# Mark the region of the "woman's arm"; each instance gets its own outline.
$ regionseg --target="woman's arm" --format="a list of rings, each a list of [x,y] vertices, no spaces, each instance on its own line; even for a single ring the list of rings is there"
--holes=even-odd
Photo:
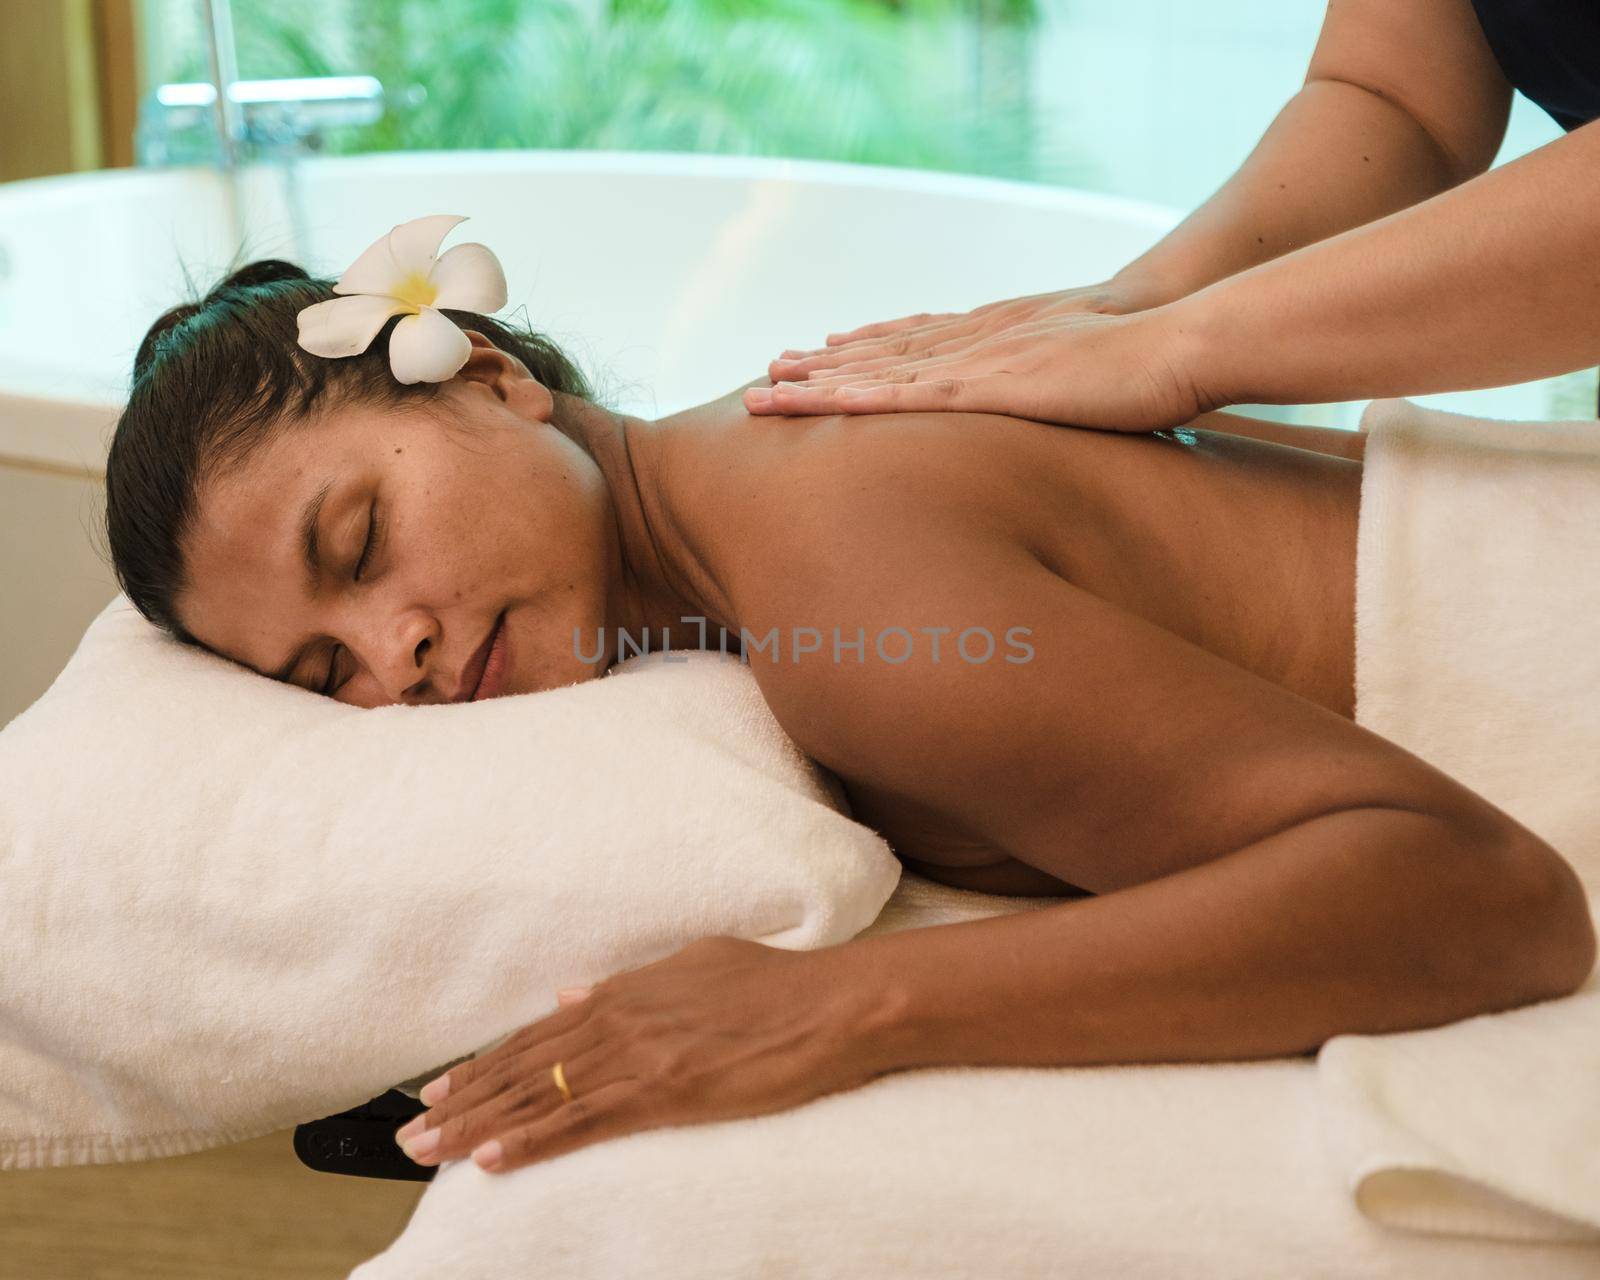
[[[1239,403],[1323,403],[1504,385],[1569,372],[1595,364],[1600,343],[1600,126],[1599,120],[1510,163],[1409,208],[1246,270],[1170,304],[1125,316],[1077,315],[996,335],[977,347],[905,363],[874,362],[745,396],[753,411],[808,414],[942,409],[991,412],[1114,430],[1143,431],[1187,423],[1208,409]]]
[[[1594,943],[1580,938],[1582,895],[1548,865],[1537,871],[1497,835],[1437,815],[1384,806],[1343,810],[1314,817],[1193,868],[1108,894],[1008,916],[852,940],[834,949],[838,983],[885,994],[875,1020],[860,1036],[864,1055],[882,1070],[948,1065],[1082,1065],[1098,1063],[1246,1059],[1313,1052],[1332,1035],[1413,1030],[1567,994],[1583,983],[1594,962]],[[1497,928],[1487,918],[1498,911],[1511,925]]]
[[[1483,35],[1469,0],[1332,0],[1303,87],[1279,114],[1248,158],[1221,189],[1148,252],[1119,272],[1116,281],[1141,281],[1147,305],[1175,300],[1222,278],[1426,199],[1488,168],[1504,136],[1512,92]]]
[[[921,315],[870,325],[830,338],[826,349],[785,354],[768,366],[778,391],[752,387],[744,399],[751,413],[875,412],[896,409],[971,409],[1123,430],[1172,425],[1199,410],[1192,395],[1172,395],[1170,405],[1129,405],[1174,361],[1141,326],[1107,346],[1097,334],[1070,331],[1073,318],[1103,319],[1162,307],[1233,274],[1418,203],[1487,169],[1504,137],[1511,91],[1482,34],[1470,0],[1332,0],[1302,90],[1285,106],[1246,161],[1219,191],[1150,250],[1102,284],[993,303],[964,314]],[[848,401],[835,394],[841,370],[850,384],[914,373],[938,386],[881,387],[875,395]]]
[[[903,1065],[938,1062],[1050,1063],[1255,1056],[1308,1051],[1335,1033],[1428,1026],[1570,992],[1593,965],[1594,940],[1583,891],[1570,866],[1536,837],[1460,784],[1381,737],[1064,582],[1023,548],[991,533],[969,503],[930,504],[914,461],[882,447],[853,457],[843,486],[798,465],[785,482],[799,497],[749,532],[765,549],[730,583],[743,625],[757,633],[800,625],[867,637],[863,655],[750,663],[777,718],[806,752],[854,784],[942,815],[961,833],[1101,896],[1013,919],[951,926],[841,946],[840,978],[899,992],[885,1038]],[[890,665],[876,652],[875,637],[897,626],[922,639],[909,660]],[[957,650],[960,631],[984,626],[1000,643],[987,662],[967,662]],[[1007,630],[1027,626],[1028,661],[1005,662]],[[936,661],[923,628],[950,627]]]
[[[1312,403],[1485,387],[1554,375],[1594,364],[1600,349],[1600,172],[1600,124],[1590,124],[1524,157],[1416,206],[1234,276],[1148,316],[1176,338],[1202,403]]]

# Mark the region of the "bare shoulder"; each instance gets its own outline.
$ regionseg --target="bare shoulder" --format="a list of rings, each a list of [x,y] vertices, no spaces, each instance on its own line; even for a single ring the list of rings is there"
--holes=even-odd
[[[957,641],[970,652],[1007,645],[995,623],[1007,610],[990,595],[985,620],[975,618],[971,583],[991,578],[995,562],[1034,563],[1028,542],[1039,513],[1022,495],[1039,484],[1007,429],[1049,431],[1036,425],[986,415],[918,414],[773,420],[742,417],[742,421],[695,416],[667,467],[666,484],[673,522],[715,582],[769,703],[804,750],[826,763],[835,757],[838,735],[855,733],[851,689],[893,678],[920,664],[918,651],[947,664],[958,660]],[[861,781],[860,762],[852,760],[851,780]]]
[[[773,570],[775,558],[797,552],[797,541],[842,555],[870,550],[893,530],[898,541],[957,522],[1026,539],[1037,525],[1041,506],[1061,497],[1039,469],[1061,429],[995,415],[942,413],[806,418],[755,418],[745,414],[735,395],[673,419],[674,447],[664,480],[673,519],[694,539],[722,578],[759,577]],[[849,528],[853,549],[827,533]]]

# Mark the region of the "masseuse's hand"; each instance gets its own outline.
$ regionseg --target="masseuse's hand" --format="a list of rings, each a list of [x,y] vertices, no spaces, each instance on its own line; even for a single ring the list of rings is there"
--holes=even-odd
[[[809,351],[786,351],[769,365],[768,372],[773,382],[804,375],[814,369],[836,369],[842,364],[885,354],[917,359],[937,346],[959,349],[1017,325],[1071,314],[1094,313],[1112,315],[1126,314],[1170,301],[1169,291],[1152,282],[1142,283],[1113,279],[1099,283],[991,302],[967,312],[923,313],[865,325],[847,332],[828,335],[825,347]]]
[[[1157,309],[1167,294],[1156,286],[1110,283],[988,304],[967,313],[908,317],[831,336],[827,347],[810,352],[788,352],[768,366],[773,388],[749,388],[743,398],[753,414],[877,413],[901,410],[954,410],[998,413],[1114,430],[1143,431],[1186,423],[1209,407],[1189,370],[1188,337],[1165,309]]]
[[[702,938],[663,960],[608,978],[529,1026],[486,1054],[453,1068],[423,1089],[422,1100],[433,1105],[395,1135],[415,1162],[428,1165],[471,1154],[480,1167],[499,1173],[636,1131],[758,1115],[791,1108],[825,1094],[858,1087],[886,1070],[871,1058],[872,1026],[882,997],[852,984],[839,966],[839,948],[794,952],[726,936]],[[565,1101],[551,1074],[557,1061],[575,1098]]]

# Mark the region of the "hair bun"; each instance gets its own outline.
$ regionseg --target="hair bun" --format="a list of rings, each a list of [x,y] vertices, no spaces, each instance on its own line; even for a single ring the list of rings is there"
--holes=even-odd
[[[248,301],[235,296],[238,292],[256,286],[280,283],[312,283],[314,279],[299,265],[280,259],[262,259],[245,265],[230,273],[201,298],[176,305],[165,312],[155,321],[139,346],[134,359],[134,378],[141,377],[169,344],[178,341],[176,333],[188,322],[219,303],[239,304]]]
[[[281,259],[263,259],[248,264],[234,271],[211,290],[207,301],[225,291],[284,281],[306,281],[311,279],[307,272],[296,264]]]

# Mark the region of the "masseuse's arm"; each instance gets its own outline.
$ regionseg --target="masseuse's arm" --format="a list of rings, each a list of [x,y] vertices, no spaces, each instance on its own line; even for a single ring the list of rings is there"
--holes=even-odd
[[[1320,321],[1329,290],[1358,286],[1367,296],[1386,297],[1385,271],[1366,261],[1367,244],[1340,259],[1341,277],[1300,273],[1303,252],[1364,224],[1388,228],[1389,216],[1409,208],[1419,219],[1397,232],[1384,256],[1406,259],[1423,249],[1445,257],[1423,287],[1446,298],[1479,282],[1476,264],[1455,255],[1476,247],[1451,232],[1461,217],[1433,205],[1481,182],[1503,137],[1511,92],[1482,35],[1469,0],[1333,0],[1303,90],[1291,101],[1235,176],[1165,240],[1118,275],[1119,289],[1138,299],[1134,315],[1065,315],[999,330],[959,319],[868,337],[772,364],[772,377],[798,384],[746,394],[754,413],[880,412],[894,409],[969,408],[1129,431],[1176,425],[1205,409],[1246,401],[1308,402],[1323,398],[1296,381],[1293,354],[1273,327],[1279,312],[1255,300],[1255,272],[1282,265],[1278,294],[1297,304],[1297,332],[1321,343]],[[1463,216],[1514,218],[1515,232],[1536,245],[1546,219],[1492,190],[1488,199],[1474,197]],[[1277,394],[1234,392],[1227,381],[1234,356],[1274,368]],[[1545,246],[1513,269],[1531,268],[1537,282],[1563,270],[1565,247]],[[1218,349],[1240,338],[1224,325],[1249,309],[1259,343],[1251,352]],[[1429,340],[1431,316],[1407,313],[1396,324],[1411,324],[1412,348]],[[1432,389],[1412,384],[1436,367],[1424,360],[1413,364],[1396,394]],[[1219,310],[1211,282],[1249,281]],[[1495,334],[1497,317],[1480,309],[1483,333]],[[1447,385],[1487,385],[1474,365],[1467,381]],[[1560,325],[1548,317],[1529,342]],[[842,386],[878,385],[840,397]],[[1390,393],[1360,388],[1346,398]]]
[[[1118,273],[1148,305],[1169,302],[1249,267],[1414,204],[1488,169],[1504,136],[1512,92],[1482,34],[1469,0],[1332,0],[1302,88],[1281,111],[1252,153],[1224,186],[1152,249]]]
[[[1243,164],[1217,192],[1152,248],[1101,284],[991,304],[969,313],[911,317],[868,325],[830,338],[828,351],[772,362],[773,379],[794,379],[838,359],[870,358],[902,338],[916,348],[991,334],[1013,324],[1077,311],[1122,314],[1171,302],[1224,277],[1428,198],[1488,168],[1504,136],[1512,92],[1481,32],[1469,0],[1331,0],[1301,91],[1285,105]]]
[[[1427,202],[1218,283],[1151,316],[1190,363],[1203,404],[1325,402],[1494,386],[1554,375],[1594,364],[1600,344],[1600,124],[1591,124]]]
[[[1334,1034],[1419,1028],[1563,994],[1580,984],[1594,962],[1594,936],[1578,877],[1547,845],[1466,788],[1379,736],[1064,582],[1015,541],[950,502],[941,505],[906,478],[929,473],[881,451],[848,468],[852,484],[874,494],[874,514],[801,465],[786,481],[806,496],[760,527],[783,574],[753,573],[729,581],[749,632],[800,625],[867,636],[864,660],[828,652],[774,662],[756,655],[750,664],[776,717],[807,752],[849,780],[858,794],[899,796],[961,835],[1100,895],[1023,914],[851,941],[835,948],[837,981],[888,993],[893,1015],[863,1045],[885,1069],[936,1064],[1047,1065],[1271,1056],[1309,1051]],[[912,660],[890,665],[875,652],[874,636],[896,626],[919,637]],[[988,627],[997,647],[984,663],[959,657],[956,629]],[[1030,661],[1006,663],[1008,628],[1029,626]],[[919,627],[949,625],[937,663]],[[843,549],[849,573],[817,549]]]
[[[1011,413],[1056,422],[1134,431],[1184,424],[1205,410],[1238,403],[1318,403],[1487,387],[1551,376],[1594,364],[1600,340],[1600,121],[1422,203],[1250,269],[1168,305],[1128,316],[1087,316],[975,350],[965,362],[832,376],[770,393],[778,411],[800,413],[939,408]],[[870,393],[834,402],[838,389],[862,377],[879,379]]]

